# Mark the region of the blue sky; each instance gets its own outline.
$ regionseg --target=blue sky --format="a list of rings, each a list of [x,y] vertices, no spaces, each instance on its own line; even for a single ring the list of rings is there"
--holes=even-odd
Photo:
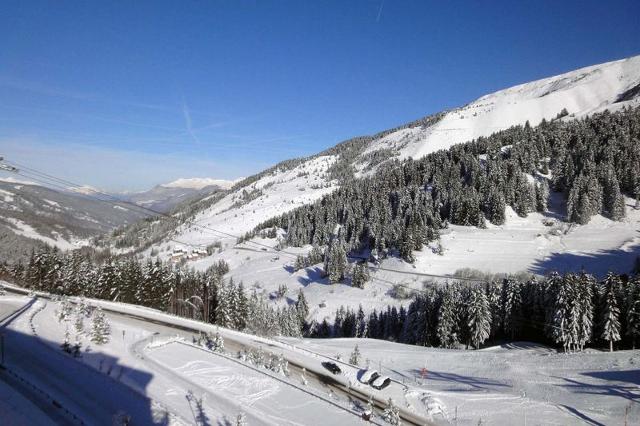
[[[376,132],[446,108],[457,106],[501,88],[585,66],[640,54],[640,1],[461,2],[393,1],[171,1],[49,2],[4,0],[0,14],[0,155],[67,179],[111,190],[139,190],[180,177],[204,177],[231,178],[249,175],[283,159],[315,153],[349,137]]]

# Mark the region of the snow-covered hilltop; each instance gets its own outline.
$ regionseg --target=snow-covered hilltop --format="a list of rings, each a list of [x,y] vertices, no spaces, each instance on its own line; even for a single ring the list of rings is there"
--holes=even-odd
[[[551,120],[566,110],[567,114],[563,119],[569,120],[607,109],[616,110],[626,106],[640,105],[640,55],[630,58],[588,67],[556,76],[516,86],[486,95],[462,107],[425,118],[373,136],[353,139],[312,157],[285,162],[240,183],[226,197],[193,216],[193,222],[206,227],[223,230],[236,236],[249,231],[261,222],[305,204],[311,203],[339,187],[340,170],[353,166],[356,177],[373,173],[379,164],[391,158],[418,158],[435,151],[443,149],[529,121],[531,125],[537,125],[542,119]],[[185,226],[176,231],[175,238],[199,245],[207,245],[226,237],[214,232],[205,232],[202,227]]]
[[[549,120],[555,118],[564,108],[569,113],[568,119],[580,117],[607,109],[613,111],[626,106],[640,105],[640,55],[630,58],[587,67],[556,76],[519,85],[486,95],[464,106],[446,113],[439,122],[427,128],[413,127],[394,132],[370,145],[366,152],[387,148],[399,150],[403,158],[410,157],[415,159],[441,149],[446,149],[455,144],[472,140],[529,121],[532,126],[539,124],[544,119]]]

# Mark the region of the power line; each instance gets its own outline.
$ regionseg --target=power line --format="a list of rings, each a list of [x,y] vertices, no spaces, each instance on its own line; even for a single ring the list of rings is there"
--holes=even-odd
[[[74,182],[51,175],[12,161],[5,160],[1,160],[18,169],[13,171],[15,173],[37,181],[45,185],[52,185],[62,189],[68,192],[69,188],[62,185],[68,185],[73,188],[82,188],[83,186]],[[130,201],[120,199],[112,195],[93,188],[86,188],[91,192],[107,197],[108,199],[96,197],[92,197],[88,194],[83,195],[99,200],[103,202],[129,205],[136,208],[146,211],[149,216],[160,216],[178,222],[178,225],[184,226],[184,223],[180,223],[178,218],[163,212],[158,211],[148,207],[139,205]],[[452,275],[444,275],[398,270],[386,268],[380,266],[366,265],[369,269],[407,275],[471,282],[486,282],[482,280]],[[255,241],[245,239],[244,243],[265,249],[270,250],[275,253],[297,259],[299,254],[280,249]],[[236,239],[236,245],[242,237],[209,226],[194,222],[192,226],[221,235],[231,238]],[[166,237],[166,240],[193,247],[202,248],[203,245],[198,246],[191,243],[182,242]],[[354,255],[346,255],[350,259],[368,260],[368,258]],[[43,179],[50,180],[55,183],[43,182]],[[25,175],[23,170],[27,170],[27,175]],[[33,177],[34,174],[41,177]],[[393,284],[398,285],[402,286],[402,284]],[[408,287],[408,289],[415,290]]]
[[[27,171],[17,170],[13,172],[37,181],[46,185],[51,185],[68,191],[70,187],[65,187],[60,184],[66,184],[73,188],[82,188],[82,185],[60,178],[54,176],[14,162],[5,161],[8,163]],[[112,195],[93,188],[87,188],[88,191],[101,195],[108,198],[114,202],[132,206],[139,209],[144,210],[156,216],[161,216],[173,220],[178,221],[178,219],[171,215],[125,200],[120,199]],[[228,237],[240,240],[242,237],[198,223],[193,223],[193,226],[206,230]],[[253,241],[248,240],[244,242],[250,244],[275,251],[275,252],[297,258],[297,254],[277,249],[268,245]],[[47,179],[53,182],[43,182],[42,179]],[[104,202],[109,201],[95,197],[97,199]],[[180,222],[179,225],[185,225]]]

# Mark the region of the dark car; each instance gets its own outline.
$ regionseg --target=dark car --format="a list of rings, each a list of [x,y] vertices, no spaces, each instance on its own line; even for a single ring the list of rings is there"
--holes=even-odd
[[[378,390],[381,390],[387,387],[391,383],[391,379],[388,377],[384,376],[380,376],[370,383],[372,387]]]
[[[322,362],[322,366],[328,370],[334,375],[342,373],[340,367],[336,364],[332,362],[324,361],[326,362]]]

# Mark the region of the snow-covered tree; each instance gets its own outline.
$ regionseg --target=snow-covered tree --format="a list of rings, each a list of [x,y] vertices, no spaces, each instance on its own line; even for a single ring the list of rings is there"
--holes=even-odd
[[[237,417],[236,422],[236,426],[248,426],[248,424],[246,420],[246,416],[244,412],[240,412]]]
[[[369,274],[367,266],[365,262],[360,263],[356,263],[353,269],[352,276],[352,286],[358,288],[363,289],[366,283],[369,279]]]
[[[447,287],[442,291],[444,292],[438,313],[437,328],[436,332],[438,340],[440,341],[440,347],[449,348],[454,348],[459,344],[458,331],[458,318],[456,312],[454,300],[454,292],[451,287]]]
[[[92,318],[91,341],[99,345],[107,343],[109,340],[111,331],[109,322],[104,313],[99,306],[94,312]]]
[[[350,355],[349,362],[350,364],[358,366],[360,364],[361,358],[361,354],[358,345],[356,345],[354,349],[351,353]]]
[[[399,408],[395,404],[394,400],[389,397],[387,406],[382,414],[382,418],[388,423],[392,425],[397,426],[401,425]]]
[[[612,353],[613,349],[613,342],[618,341],[621,339],[620,333],[621,329],[619,318],[620,312],[617,299],[617,293],[620,286],[620,278],[610,272],[605,279],[604,283],[603,306],[603,323],[602,338],[609,343],[609,348]]]
[[[483,342],[484,343],[490,334],[491,328],[491,313],[489,303],[485,292],[482,287],[475,287],[471,289],[467,316],[471,342],[477,350]]]
[[[299,290],[297,298],[295,305],[301,323],[304,323],[309,313],[309,306],[303,291],[300,288]]]

